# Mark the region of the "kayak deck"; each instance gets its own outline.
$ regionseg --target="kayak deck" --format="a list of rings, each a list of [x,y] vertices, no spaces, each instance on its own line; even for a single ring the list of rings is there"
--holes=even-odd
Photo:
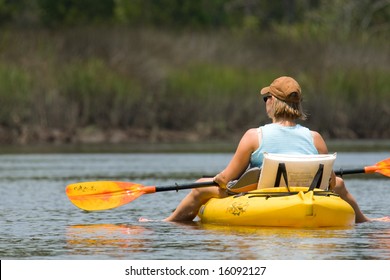
[[[307,187],[289,187],[289,192],[285,186],[252,191],[250,192],[231,196],[224,198],[214,198],[209,200],[206,204],[202,206],[198,214],[202,223],[211,224],[243,226],[282,227],[300,227],[307,228],[330,227],[342,227],[355,225],[355,214],[353,208],[346,202],[333,192],[316,189],[309,192]]]

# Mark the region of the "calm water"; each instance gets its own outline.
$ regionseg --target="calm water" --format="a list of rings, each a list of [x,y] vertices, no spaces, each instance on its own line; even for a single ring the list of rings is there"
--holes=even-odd
[[[390,223],[380,222],[360,224],[351,228],[311,230],[307,229],[263,228],[236,228],[208,226],[197,223],[185,224],[175,224],[160,222],[141,223],[137,220],[141,217],[163,219],[172,211],[188,191],[158,193],[145,195],[122,207],[107,211],[86,213],[73,206],[65,195],[65,185],[79,181],[112,180],[132,181],[146,185],[166,185],[191,182],[204,174],[213,174],[224,168],[232,154],[34,154],[30,155],[0,155],[0,259],[37,259],[41,260],[58,259],[168,259],[267,259],[271,260],[286,259],[298,260],[357,259],[390,259]],[[380,175],[365,175],[357,177],[345,177],[349,189],[357,199],[365,213],[370,217],[381,217],[390,214],[390,180]],[[388,152],[372,153],[339,153],[335,168],[357,168],[373,164],[390,156]]]

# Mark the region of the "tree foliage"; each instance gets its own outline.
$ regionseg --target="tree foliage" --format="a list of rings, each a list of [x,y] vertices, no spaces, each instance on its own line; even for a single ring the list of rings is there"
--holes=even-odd
[[[0,0],[0,24],[10,24],[21,21],[21,17],[27,19],[22,22],[27,25],[35,24],[48,27],[109,23],[125,24],[131,26],[145,26],[162,27],[178,29],[189,28],[203,29],[218,28],[252,28],[258,30],[268,29],[275,25],[283,24],[288,25],[297,24],[314,25],[325,29],[340,28],[347,32],[351,32],[355,30],[371,30],[375,32],[387,32],[390,26],[390,0],[293,0],[285,1],[263,0],[169,0],[64,0]]]

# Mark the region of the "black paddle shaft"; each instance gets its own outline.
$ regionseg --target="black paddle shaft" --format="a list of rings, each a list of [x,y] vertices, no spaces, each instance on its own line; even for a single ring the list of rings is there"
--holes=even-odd
[[[185,184],[177,184],[169,186],[156,186],[156,192],[170,191],[174,190],[178,191],[180,190],[197,188],[206,187],[215,186],[219,185],[217,183],[208,181],[209,182],[201,182]]]
[[[176,191],[188,189],[198,188],[205,187],[215,186],[219,185],[215,182],[209,181],[205,181],[207,182],[200,182],[185,184],[178,184],[166,186],[156,186],[156,192],[171,191],[175,190]],[[341,176],[351,174],[360,174],[365,173],[365,169],[364,168],[361,168],[357,169],[341,169],[335,172],[336,175]]]
[[[365,169],[364,168],[361,168],[357,169],[341,169],[337,171],[335,171],[335,174],[339,176],[343,176],[345,174],[358,174],[365,173]]]

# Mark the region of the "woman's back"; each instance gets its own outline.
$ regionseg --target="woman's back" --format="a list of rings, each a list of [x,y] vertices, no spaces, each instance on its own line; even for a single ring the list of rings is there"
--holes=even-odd
[[[263,153],[265,152],[269,153],[292,154],[319,154],[314,144],[312,135],[309,129],[298,124],[294,126],[283,126],[276,123],[272,123],[259,127],[258,131],[259,143],[259,147],[251,156],[251,160],[250,167],[261,167],[263,160]]]

